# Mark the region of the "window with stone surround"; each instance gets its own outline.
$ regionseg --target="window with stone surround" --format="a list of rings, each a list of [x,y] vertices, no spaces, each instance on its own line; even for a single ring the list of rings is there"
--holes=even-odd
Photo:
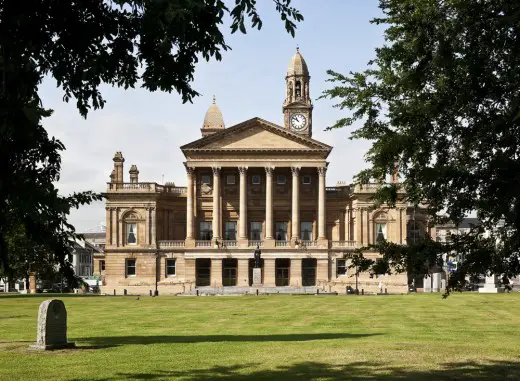
[[[168,277],[177,275],[176,274],[176,259],[166,259],[166,266],[165,264],[166,272],[166,276]]]
[[[137,275],[136,274],[136,260],[134,259],[127,259],[126,262],[126,276],[128,277]]]
[[[231,174],[232,175],[227,175],[227,184],[230,185],[234,185],[236,184],[236,180],[235,175]]]
[[[307,175],[303,175],[305,176],[302,176],[302,183],[306,185],[311,184],[311,176]]]
[[[202,240],[211,240],[212,238],[212,222],[210,221],[201,221],[199,225],[199,239]]]
[[[127,222],[126,225],[126,241],[127,245],[136,245],[137,243],[137,224],[135,223],[131,223]]]
[[[277,178],[277,184],[282,185],[286,184],[286,176],[284,175],[278,175]]]
[[[338,259],[336,260],[337,272],[337,276],[342,276],[347,275],[347,268],[346,259]]]
[[[286,241],[287,239],[287,222],[277,222],[275,223],[276,235],[276,240]]]
[[[387,239],[387,228],[386,223],[377,223],[375,224],[375,228],[376,242],[378,243]]]
[[[262,222],[250,222],[250,239],[253,240],[261,240],[262,238]]]
[[[257,185],[261,184],[261,179],[260,175],[252,175],[252,184]]]
[[[313,227],[313,223],[311,222],[301,222],[300,227],[300,238],[303,240],[312,240],[313,238],[312,233]]]
[[[202,174],[201,177],[201,184],[211,185],[211,175],[207,174]]]
[[[105,271],[105,260],[100,260],[99,263],[99,269],[100,273]]]
[[[227,221],[226,223],[225,221],[225,226],[224,239],[227,240],[236,240],[237,221]]]

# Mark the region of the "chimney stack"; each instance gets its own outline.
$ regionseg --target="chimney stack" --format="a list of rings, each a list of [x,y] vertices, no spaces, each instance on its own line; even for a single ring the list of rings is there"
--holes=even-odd
[[[138,178],[139,172],[136,166],[137,165],[132,165],[129,171],[130,177],[130,183],[138,183]]]
[[[120,151],[116,152],[114,157],[113,160],[114,162],[115,180],[116,183],[123,183],[123,164],[125,160],[124,159],[122,154]]]

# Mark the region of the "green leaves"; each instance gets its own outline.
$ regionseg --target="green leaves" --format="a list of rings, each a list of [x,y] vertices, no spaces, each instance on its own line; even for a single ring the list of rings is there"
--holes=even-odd
[[[471,212],[476,212],[483,221],[483,227],[492,232],[500,220],[511,233],[497,244],[481,240],[477,234],[467,236],[461,242],[460,250],[467,250],[471,266],[462,266],[462,273],[475,274],[493,270],[518,275],[518,268],[514,266],[520,248],[517,236],[520,226],[520,202],[516,190],[520,185],[520,123],[518,84],[520,80],[520,3],[513,0],[481,1],[390,0],[379,2],[384,16],[372,21],[377,24],[386,24],[385,44],[375,50],[376,57],[364,72],[344,74],[328,71],[333,87],[322,94],[337,101],[336,106],[347,114],[328,128],[344,128],[360,122],[361,127],[352,132],[352,138],[372,140],[373,144],[366,157],[371,167],[358,175],[357,180],[365,182],[390,172],[396,158],[408,200],[412,204],[427,203],[433,222],[440,222],[444,216],[457,223]],[[392,203],[396,196],[391,189],[381,189],[374,201]],[[500,268],[486,261],[485,256],[497,256],[495,263],[508,263]],[[403,259],[409,258],[404,250],[398,250]],[[456,280],[450,281],[450,287],[460,287]],[[393,256],[395,248],[387,246]],[[451,279],[464,279],[464,274]],[[502,244],[510,251],[500,249]]]

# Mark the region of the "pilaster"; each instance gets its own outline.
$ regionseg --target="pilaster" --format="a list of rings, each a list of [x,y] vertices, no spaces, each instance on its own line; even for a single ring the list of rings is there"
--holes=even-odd
[[[211,287],[222,287],[222,259],[213,259],[211,260],[211,264],[210,283]]]
[[[266,240],[273,240],[273,177],[274,167],[265,167],[266,177],[266,208],[265,206],[266,213],[265,217],[266,219],[265,224],[266,228],[265,235]]]
[[[240,167],[238,168],[240,175],[240,200],[239,205],[240,203],[239,210],[239,239],[243,240],[247,240],[247,179],[247,167]]]
[[[263,279],[264,277],[264,282],[263,286],[266,287],[274,287],[275,285],[275,259],[264,259],[264,272]]]
[[[249,259],[238,259],[237,270],[237,286],[240,287],[248,287],[249,285]]]
[[[298,240],[300,237],[300,217],[299,208],[300,210],[299,201],[299,175],[300,167],[291,167],[292,177],[292,207],[291,230],[291,240],[294,241]]]

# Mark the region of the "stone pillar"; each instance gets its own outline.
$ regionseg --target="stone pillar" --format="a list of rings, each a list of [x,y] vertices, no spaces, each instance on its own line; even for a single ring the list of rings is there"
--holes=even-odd
[[[138,183],[138,178],[139,172],[136,165],[132,165],[129,171],[130,177],[130,182],[133,183]]]
[[[346,241],[350,241],[352,240],[350,232],[351,232],[351,209],[347,207],[346,211],[345,212],[345,232],[344,236]]]
[[[194,197],[194,169],[186,166],[187,178],[187,211],[186,222],[186,240],[193,240],[194,238],[193,230],[194,202],[193,203]]]
[[[249,259],[238,259],[237,278],[237,286],[240,287],[248,287],[249,285]]]
[[[291,259],[290,270],[290,286],[293,287],[301,287],[302,285],[302,259]]]
[[[274,168],[270,167],[265,167],[266,175],[266,203],[265,228],[266,226],[265,238],[269,240],[273,240],[273,174]],[[265,280],[265,274],[264,277]]]
[[[329,280],[329,270],[328,272],[329,266],[329,259],[318,259],[317,262],[317,272],[316,276],[317,284],[319,286],[320,282],[324,282]]]
[[[423,287],[424,293],[428,293],[432,292],[432,277],[429,275],[428,275],[424,277],[423,282]]]
[[[211,263],[210,285],[212,287],[222,287],[222,259],[213,259],[212,258]]]
[[[36,294],[36,273],[34,272],[30,272],[29,275],[29,293],[32,294]],[[9,284],[6,286],[9,287]]]
[[[325,179],[327,167],[322,167],[318,169],[319,178],[318,199],[318,239],[327,239],[326,234],[326,217],[325,202],[326,194],[325,183],[326,185]]]
[[[123,183],[124,180],[123,175],[124,177],[123,171],[124,161],[125,161],[121,152],[117,151],[113,159],[115,175],[115,182],[118,183]]]
[[[240,167],[238,168],[240,175],[240,194],[239,217],[239,238],[243,240],[247,240],[247,167]]]
[[[212,224],[213,234],[213,240],[219,239],[221,238],[220,229],[220,167],[212,167],[213,173],[213,220]]]
[[[155,246],[157,245],[156,232],[157,219],[156,218],[156,208],[151,208],[151,245]]]
[[[438,272],[432,274],[432,292],[440,292],[441,286],[441,274],[443,273]]]
[[[275,285],[275,259],[264,259],[264,273],[263,277],[264,281],[264,287],[274,287]]]
[[[300,228],[299,197],[299,175],[300,167],[291,167],[292,175],[292,207],[291,230],[291,240],[296,240],[300,238],[299,233],[300,235]],[[301,285],[301,278],[300,283]]]

